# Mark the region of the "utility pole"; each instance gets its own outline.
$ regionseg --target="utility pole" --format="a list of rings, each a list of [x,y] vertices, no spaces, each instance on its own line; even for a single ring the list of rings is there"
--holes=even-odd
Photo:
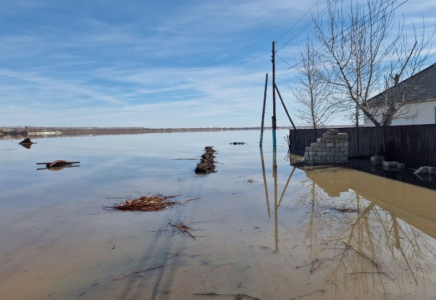
[[[272,125],[273,141],[273,145],[274,149],[277,145],[276,136],[276,101],[275,94],[276,96],[275,89],[275,43],[273,40],[272,45],[272,89],[273,95],[272,93],[273,103],[273,108]]]

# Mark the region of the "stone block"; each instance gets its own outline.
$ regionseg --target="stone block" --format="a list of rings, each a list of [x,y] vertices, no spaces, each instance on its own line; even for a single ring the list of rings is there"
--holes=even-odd
[[[317,152],[317,156],[326,156],[327,154],[327,152],[320,151],[322,152]]]
[[[326,143],[323,143],[317,142],[317,147],[320,147],[325,148],[326,147]]]
[[[314,156],[313,159],[314,162],[318,162],[324,159],[320,156]]]
[[[326,143],[326,147],[333,147],[336,145],[333,143],[328,142],[330,143]]]
[[[306,152],[308,155],[312,157],[312,156],[316,156],[318,152]]]
[[[311,142],[310,147],[316,147],[317,145],[317,143],[312,143]]]
[[[330,157],[335,156],[335,152],[333,151],[328,151],[330,152],[326,152],[326,156]]]
[[[335,147],[342,148],[340,147],[344,147],[344,143],[343,142],[339,142],[335,144]]]
[[[320,143],[325,143],[325,140],[322,138],[317,138],[317,142]]]
[[[334,138],[343,139],[348,139],[348,133],[340,133]]]

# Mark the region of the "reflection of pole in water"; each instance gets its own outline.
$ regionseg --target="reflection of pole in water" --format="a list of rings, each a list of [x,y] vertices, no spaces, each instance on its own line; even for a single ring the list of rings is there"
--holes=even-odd
[[[268,218],[270,218],[271,217],[270,212],[269,200],[267,184],[265,168],[264,158],[263,154],[263,150],[261,146],[260,148],[261,162],[262,166],[263,176],[264,183],[265,193],[266,200],[268,213]]]
[[[274,187],[274,195],[275,215],[275,245],[276,251],[277,253],[279,249],[278,246],[278,211],[277,192],[277,148],[273,146],[273,167]]]
[[[287,181],[283,191],[282,192],[280,199],[278,203],[278,207],[279,207],[282,201],[285,194],[290,181],[295,171],[296,167],[294,166]]]

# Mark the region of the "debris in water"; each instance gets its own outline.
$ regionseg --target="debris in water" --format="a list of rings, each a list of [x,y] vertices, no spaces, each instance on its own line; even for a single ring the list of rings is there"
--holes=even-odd
[[[182,221],[182,220],[178,220],[174,222],[170,220],[169,225],[175,230],[177,230],[183,234],[189,235],[189,236],[195,240],[195,236],[190,233],[193,229],[187,225],[190,224]]]
[[[177,197],[177,195],[168,196],[156,195],[151,196],[142,196],[138,198],[134,199],[127,199],[126,201],[120,202],[110,207],[104,207],[107,208],[114,209],[124,211],[161,211],[169,207],[186,202],[201,199],[199,198],[193,198],[175,201],[167,201],[167,199],[171,199]]]
[[[249,178],[247,181],[248,183],[253,184],[255,181],[256,183],[256,180],[252,178]]]
[[[350,208],[337,208],[333,207],[331,208],[339,212],[346,213],[354,213],[359,211],[358,209]]]
[[[33,143],[30,138],[26,138],[19,143],[19,144],[27,149],[30,149]]]
[[[46,167],[44,168],[39,168],[36,170],[43,170],[47,169],[49,170],[56,171],[60,170],[64,168],[75,167],[81,167],[77,165],[75,165],[80,163],[79,161],[71,162],[63,160],[56,160],[52,162],[48,162],[36,163],[38,165],[46,165]]]
[[[243,142],[233,142],[229,144],[233,145],[244,145],[247,143]]]
[[[171,264],[170,262],[169,264],[167,264],[159,266],[153,267],[138,271],[128,274],[124,275],[122,275],[113,279],[113,281],[115,281],[129,276],[137,274],[148,271],[153,270],[160,268],[162,268]]]
[[[215,157],[214,155],[215,151],[211,146],[207,146],[206,148],[205,146],[205,152],[202,156],[201,160],[198,164],[195,170],[195,173],[200,174],[206,174],[216,172],[215,169],[215,163],[214,159]]]
[[[254,300],[260,300],[259,298],[251,296],[251,295],[244,294],[240,293],[236,294],[221,294],[213,292],[207,292],[205,293],[194,293],[194,295],[203,296],[234,296],[236,300],[242,300],[244,297],[247,298]]]
[[[19,143],[20,144],[33,144],[33,143],[30,138],[26,138]]]

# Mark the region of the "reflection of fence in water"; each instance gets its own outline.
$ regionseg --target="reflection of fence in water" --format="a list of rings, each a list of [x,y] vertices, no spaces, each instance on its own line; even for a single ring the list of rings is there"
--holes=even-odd
[[[308,204],[308,214],[301,215],[301,227],[294,229],[299,236],[304,231],[304,238],[310,261],[306,270],[317,274],[324,273],[329,284],[333,284],[334,292],[339,297],[351,297],[355,299],[384,298],[389,294],[403,295],[410,292],[421,297],[431,289],[431,278],[435,272],[435,242],[431,237],[436,237],[436,203],[431,199],[436,199],[436,192],[418,187],[341,167],[308,167],[302,168],[306,173],[307,180],[302,182],[306,194],[300,199]],[[326,212],[326,203],[335,203],[339,206],[345,203],[359,209],[353,213]],[[277,201],[277,191],[275,191],[275,225],[276,251],[279,251],[278,230],[280,201]],[[280,198],[286,193],[286,189],[292,177],[292,171]],[[274,172],[275,180],[278,173]],[[328,288],[327,283],[323,288]]]

